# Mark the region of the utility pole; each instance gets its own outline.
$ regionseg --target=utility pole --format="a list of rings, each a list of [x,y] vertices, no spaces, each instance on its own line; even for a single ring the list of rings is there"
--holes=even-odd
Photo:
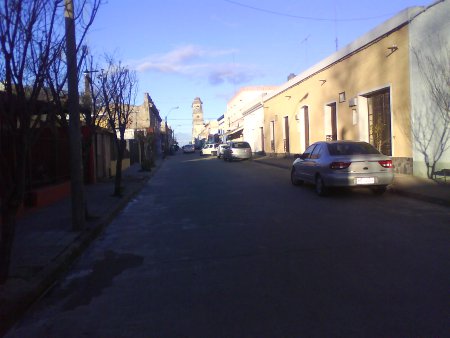
[[[70,150],[71,197],[72,205],[72,230],[79,231],[85,229],[85,203],[82,158],[81,147],[80,124],[79,98],[78,87],[76,44],[73,0],[65,0],[65,24],[66,46],[68,81],[69,130]]]

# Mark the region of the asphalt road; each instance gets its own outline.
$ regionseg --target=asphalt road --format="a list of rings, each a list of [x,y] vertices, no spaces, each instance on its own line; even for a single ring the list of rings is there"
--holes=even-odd
[[[295,187],[290,184],[289,172],[284,169],[258,164],[252,161],[230,163],[215,159],[180,153],[168,159],[147,185],[84,254],[65,278],[43,297],[9,333],[7,337],[350,337],[409,337],[413,336],[444,337],[450,332],[450,244],[450,212],[448,208],[391,195],[376,196],[366,190],[335,193],[325,198],[316,197],[312,186]]]

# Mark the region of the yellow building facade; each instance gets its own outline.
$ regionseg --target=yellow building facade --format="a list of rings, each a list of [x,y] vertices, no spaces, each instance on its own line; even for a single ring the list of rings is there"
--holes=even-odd
[[[408,20],[419,8],[408,9],[326,59],[290,80],[275,92],[264,99],[264,136],[265,152],[274,156],[288,156],[301,153],[312,143],[323,140],[359,140],[366,141],[374,145],[385,154],[392,156],[398,172],[412,173],[412,152],[410,132],[410,114],[409,43]]]

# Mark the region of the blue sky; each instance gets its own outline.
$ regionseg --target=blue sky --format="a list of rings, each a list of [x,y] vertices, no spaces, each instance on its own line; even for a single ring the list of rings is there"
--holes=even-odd
[[[297,0],[108,0],[101,6],[87,41],[92,53],[99,57],[105,53],[113,54],[125,64],[137,71],[139,80],[139,91],[136,104],[143,103],[143,93],[148,92],[159,109],[161,117],[167,119],[180,143],[187,143],[190,139],[192,122],[191,117],[191,104],[196,96],[202,99],[205,119],[216,119],[225,112],[227,102],[241,88],[247,86],[282,85],[290,73],[298,74],[336,51],[336,47],[341,48],[407,7],[429,5],[431,1],[413,0],[360,0],[356,1],[330,0],[303,1]]]

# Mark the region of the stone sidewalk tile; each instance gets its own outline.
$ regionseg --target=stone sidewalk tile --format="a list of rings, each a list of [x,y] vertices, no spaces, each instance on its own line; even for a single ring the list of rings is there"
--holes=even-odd
[[[159,160],[150,172],[140,171],[140,165],[134,165],[123,172],[124,195],[120,198],[112,196],[115,181],[111,179],[84,187],[89,216],[86,229],[80,232],[71,232],[70,196],[51,205],[29,212],[18,219],[11,266],[11,277],[4,285],[0,285],[0,337],[4,334],[11,325],[68,269],[73,262],[142,188],[160,167],[164,161]]]

